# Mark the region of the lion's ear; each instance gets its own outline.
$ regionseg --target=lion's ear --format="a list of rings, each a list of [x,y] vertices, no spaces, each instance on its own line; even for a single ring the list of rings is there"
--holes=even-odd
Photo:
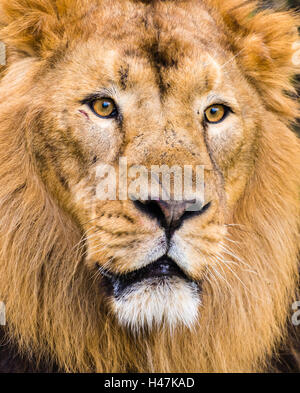
[[[298,106],[296,102],[291,100],[289,96],[295,93],[292,81],[294,76],[300,72],[299,49],[297,42],[299,38],[297,30],[300,21],[292,11],[258,10],[257,1],[231,0],[213,0],[214,5],[220,12],[227,28],[231,47],[236,56],[237,61],[249,79],[259,91],[268,107],[288,119],[294,119],[297,114]]]
[[[44,57],[51,51],[61,44],[64,36],[65,27],[67,26],[67,16],[70,15],[75,19],[78,14],[83,12],[83,8],[87,4],[87,0],[80,1],[74,0],[0,0],[0,39],[12,50],[26,55],[38,57]],[[68,24],[72,24],[70,20]]]

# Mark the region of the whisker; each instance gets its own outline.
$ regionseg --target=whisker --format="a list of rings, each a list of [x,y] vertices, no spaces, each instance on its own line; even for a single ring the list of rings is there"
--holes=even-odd
[[[220,246],[225,252],[226,253],[231,256],[238,261],[251,269],[253,268],[249,265],[249,264],[244,261],[238,256],[234,254],[231,250],[229,250],[223,242],[220,242]]]
[[[103,216],[101,215],[99,216],[98,216],[87,221],[82,224],[83,225],[85,225],[93,221],[101,218]]]
[[[230,284],[222,274],[216,269],[212,266],[211,267],[215,272],[226,284],[231,290],[233,290],[232,286]],[[215,260],[214,260],[218,265],[219,266],[220,266],[224,274],[225,274],[225,273],[222,266]]]
[[[228,237],[225,236],[224,238],[230,242],[236,244],[241,244],[241,242],[233,240]]]
[[[231,62],[241,54],[242,51],[243,53],[244,49],[243,47],[240,51],[227,61],[223,64],[222,63],[221,68],[225,67],[225,66]]]
[[[226,266],[232,273],[242,285],[250,295],[256,298],[258,298],[258,297],[254,295],[251,291],[241,279],[236,272],[232,269],[231,268],[229,265],[225,264],[223,265]],[[247,295],[248,301],[249,299]]]

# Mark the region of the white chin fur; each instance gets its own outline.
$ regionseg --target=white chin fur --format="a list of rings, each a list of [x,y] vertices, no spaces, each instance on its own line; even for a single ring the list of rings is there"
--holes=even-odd
[[[131,286],[118,298],[112,298],[112,306],[120,324],[129,328],[134,331],[138,331],[145,328],[150,328],[163,325],[172,330],[179,325],[184,325],[191,329],[197,319],[199,307],[201,303],[198,288],[196,284],[177,277],[170,278],[161,278],[147,279]]]

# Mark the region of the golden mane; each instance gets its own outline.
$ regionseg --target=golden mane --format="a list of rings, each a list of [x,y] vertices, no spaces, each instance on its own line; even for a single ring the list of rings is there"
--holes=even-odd
[[[37,173],[35,162],[28,147],[30,143],[28,130],[45,126],[39,122],[39,109],[31,104],[30,97],[34,92],[34,76],[64,49],[64,43],[82,33],[88,34],[85,16],[87,12],[94,12],[101,1],[95,1],[93,8],[85,1],[62,0],[54,2],[49,0],[0,0],[0,38],[8,45],[8,63],[3,72],[1,81],[0,126],[0,300],[6,304],[7,320],[6,341],[17,343],[20,355],[33,358],[37,366],[42,360],[64,371],[96,372],[156,371],[160,372],[223,371],[262,371],[270,366],[270,359],[285,340],[292,301],[296,298],[299,274],[298,269],[300,208],[299,203],[300,179],[300,142],[287,126],[297,115],[300,104],[290,97],[294,91],[291,79],[300,69],[291,62],[296,34],[297,18],[290,12],[257,11],[256,1],[229,0],[202,0],[224,32],[224,39],[247,77],[263,98],[270,112],[266,117],[257,142],[256,164],[250,181],[236,206],[234,215],[228,218],[230,236],[234,242],[230,246],[233,253],[248,263],[255,274],[240,269],[239,277],[229,273],[227,278],[231,286],[220,289],[217,282],[205,283],[206,308],[202,312],[202,318],[213,323],[187,331],[179,329],[172,334],[161,329],[136,336],[117,325],[112,316],[106,317],[107,310],[105,304],[101,304],[101,294],[97,283],[85,268],[81,254],[76,246],[83,235],[77,225],[51,196]],[[13,74],[20,75],[15,84],[11,84]],[[77,24],[70,27],[70,19],[76,16]],[[243,247],[238,246],[242,239]]]

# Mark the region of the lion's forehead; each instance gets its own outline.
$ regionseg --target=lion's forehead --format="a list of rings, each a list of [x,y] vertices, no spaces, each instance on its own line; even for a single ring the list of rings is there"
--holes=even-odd
[[[170,87],[185,90],[190,89],[203,91],[212,89],[216,83],[227,78],[229,69],[223,67],[232,56],[230,52],[225,50],[224,41],[225,37],[211,15],[199,5],[197,11],[172,5],[166,7],[162,4],[156,9],[149,9],[132,4],[129,8],[123,8],[118,1],[109,12],[96,11],[91,18],[90,25],[96,27],[86,37],[72,44],[73,51],[69,52],[67,58],[71,60],[69,70],[80,73],[84,64],[85,70],[83,79],[92,83],[99,81],[103,84],[115,83],[123,90],[130,88],[136,89],[139,85],[150,89],[155,85],[161,94],[167,95]]]
[[[126,41],[131,43],[138,42],[140,47],[147,46],[147,44],[157,42],[158,37],[161,43],[169,44],[170,37],[177,39],[180,38],[180,42],[185,43],[199,41],[210,46],[212,41],[217,39],[221,39],[222,34],[210,10],[207,9],[203,3],[198,1],[180,2],[151,2],[147,7],[138,2],[127,2],[122,1],[114,1],[109,8],[96,9],[89,21],[95,32],[107,39],[112,39],[117,42],[126,37]],[[213,32],[213,39],[211,35]]]

